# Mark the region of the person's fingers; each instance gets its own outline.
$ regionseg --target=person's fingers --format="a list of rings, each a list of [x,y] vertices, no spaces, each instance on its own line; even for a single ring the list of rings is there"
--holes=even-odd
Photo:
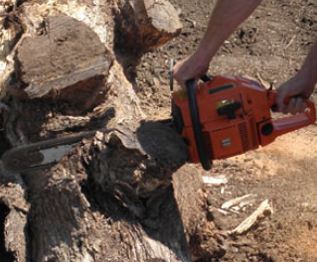
[[[278,107],[278,111],[285,113],[290,113],[295,114],[299,112],[303,112],[306,108],[306,104],[303,99],[309,98],[312,93],[314,89],[314,85],[306,81],[305,78],[298,74],[280,86],[277,91],[277,95],[275,101]],[[285,103],[289,98],[290,100],[286,106]],[[296,99],[301,98],[301,101]]]
[[[202,59],[195,54],[175,64],[173,68],[173,76],[174,78],[181,86],[184,90],[186,88],[185,83],[187,80],[192,79],[198,79],[202,76],[205,75],[208,70],[210,61],[205,59]]]
[[[286,107],[283,112],[284,113],[289,113],[294,114],[295,110],[296,100],[296,98],[291,98],[288,103]]]
[[[297,84],[295,83],[293,79],[292,79],[282,84],[278,90],[278,93],[276,98],[276,102],[278,106],[278,110],[281,112],[287,111],[288,106],[286,104],[285,106],[285,101],[287,98],[296,96],[300,94],[301,93],[301,89],[299,89]]]
[[[173,78],[179,83],[182,88],[185,88],[185,80],[181,71],[181,68],[184,62],[184,61],[185,60],[181,61],[174,65],[173,70]]]
[[[300,113],[302,106],[304,102],[303,103],[303,98],[302,100],[299,96],[297,99],[296,97],[295,105],[292,112],[293,115],[297,113]]]
[[[301,113],[305,111],[307,107],[306,101],[305,103],[304,100],[299,111]]]
[[[277,96],[276,99],[276,103],[278,107],[278,111],[280,112],[284,112],[285,111],[287,107],[285,103],[284,102],[284,101],[287,96],[287,88],[286,88],[283,86],[281,86],[278,90]]]
[[[300,113],[304,111],[305,110],[306,106],[306,104],[303,99],[299,97],[299,98],[296,99],[295,109],[295,113]],[[304,109],[302,109],[303,107]]]
[[[302,98],[298,97],[299,98],[294,98],[290,99],[289,103],[288,104],[283,112],[284,113],[290,113],[294,115],[298,113],[300,113],[304,112],[307,106],[305,102]]]

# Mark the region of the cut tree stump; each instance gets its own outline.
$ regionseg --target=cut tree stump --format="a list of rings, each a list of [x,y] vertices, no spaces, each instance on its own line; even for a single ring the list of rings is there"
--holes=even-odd
[[[109,1],[57,1],[36,0],[28,1],[10,2],[12,6],[1,9],[6,15],[1,16],[0,49],[4,51],[1,57],[0,84],[2,101],[0,105],[2,131],[12,147],[58,137],[73,135],[86,131],[99,130],[94,137],[84,139],[57,164],[51,168],[20,174],[9,173],[0,166],[0,207],[5,211],[0,220],[4,237],[0,242],[0,257],[8,257],[9,261],[58,261],[85,262],[128,261],[147,262],[168,261],[175,262],[209,258],[222,250],[220,239],[209,247],[207,239],[218,238],[216,229],[206,207],[203,185],[198,171],[185,165],[187,158],[186,146],[176,131],[166,125],[149,121],[140,106],[140,102],[118,59],[135,52],[139,55],[163,44],[179,34],[181,26],[174,8],[166,1],[119,0]],[[118,39],[124,40],[125,45],[119,45]]]

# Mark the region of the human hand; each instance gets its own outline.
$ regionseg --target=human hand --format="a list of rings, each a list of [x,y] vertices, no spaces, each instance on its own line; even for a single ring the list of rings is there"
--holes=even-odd
[[[173,76],[183,89],[187,88],[186,87],[185,84],[187,80],[192,79],[197,79],[203,76],[207,73],[209,66],[209,60],[205,58],[195,54],[175,64],[173,68]]]
[[[294,114],[303,112],[307,106],[304,100],[309,98],[312,93],[314,89],[315,84],[307,80],[309,79],[300,74],[298,74],[281,85],[278,89],[278,93],[276,98],[276,102],[278,106],[278,111],[285,113],[289,113]],[[290,98],[289,102],[285,103],[286,98]]]

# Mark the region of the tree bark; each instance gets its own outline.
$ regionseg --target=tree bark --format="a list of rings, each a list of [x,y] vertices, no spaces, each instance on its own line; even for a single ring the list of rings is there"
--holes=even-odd
[[[148,261],[190,261],[208,257],[222,249],[217,242],[214,247],[203,246],[207,227],[210,236],[217,238],[217,231],[207,210],[202,182],[196,170],[184,165],[187,159],[186,145],[173,129],[161,123],[149,121],[139,105],[140,101],[126,75],[126,67],[121,62],[129,57],[129,50],[139,56],[146,51],[158,47],[179,34],[181,27],[175,11],[167,1],[95,1],[91,0],[73,1],[37,1],[7,1],[0,11],[5,14],[1,19],[0,47],[2,52],[0,78],[1,98],[1,133],[11,147],[74,134],[84,131],[99,130],[94,137],[84,139],[56,165],[49,169],[19,174],[10,173],[0,166],[0,208],[3,212],[0,221],[3,234],[0,251],[7,261]]]

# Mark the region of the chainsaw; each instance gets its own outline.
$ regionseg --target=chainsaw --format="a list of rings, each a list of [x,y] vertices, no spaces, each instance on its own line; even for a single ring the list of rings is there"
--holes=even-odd
[[[273,142],[276,137],[286,133],[314,123],[316,119],[316,112],[313,102],[306,100],[309,110],[297,115],[276,119],[272,119],[270,110],[275,104],[276,91],[265,88],[256,82],[239,76],[218,76],[212,77],[204,76],[201,83],[197,86],[195,80],[186,81],[186,90],[177,91],[172,93],[172,126],[181,136],[188,146],[189,161],[195,163],[201,163],[205,170],[209,170],[213,160],[231,157]],[[26,172],[50,167],[59,162],[66,153],[83,139],[94,136],[97,131],[88,131],[76,135],[42,141],[13,148],[4,153],[1,159],[5,169],[12,172]],[[173,78],[172,74],[173,62],[171,59],[170,70],[170,86],[173,90]],[[165,130],[165,132],[171,132],[169,128]],[[114,130],[105,130],[102,132],[109,132]]]
[[[309,100],[305,100],[308,108],[305,112],[290,116],[286,116],[281,118],[273,119],[271,113],[276,107],[275,100],[277,92],[271,89],[267,89],[255,81],[239,76],[218,76],[210,77],[204,76],[201,83],[196,86],[196,80],[190,80],[186,82],[186,90],[177,91],[172,93],[172,117],[176,129],[181,135],[188,145],[188,153],[191,162],[196,163],[200,162],[205,170],[211,169],[212,161],[216,159],[223,159],[245,153],[247,151],[256,149],[260,146],[265,146],[273,142],[275,138],[284,134],[315,123],[316,119],[316,112],[314,103]]]

